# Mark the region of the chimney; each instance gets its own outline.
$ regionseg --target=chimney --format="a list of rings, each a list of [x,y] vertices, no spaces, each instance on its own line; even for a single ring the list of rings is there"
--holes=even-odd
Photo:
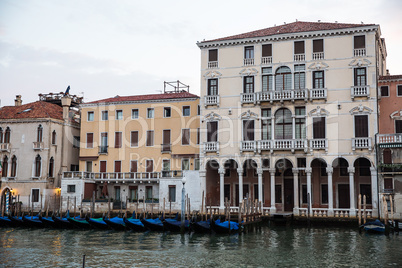
[[[15,104],[15,106],[21,106],[22,104],[22,102],[21,95],[16,95]]]
[[[389,69],[386,69],[386,75],[390,75]]]
[[[69,118],[69,108],[71,105],[71,101],[72,101],[70,97],[69,96],[65,96],[61,98],[63,110],[63,118],[66,124],[68,122]]]

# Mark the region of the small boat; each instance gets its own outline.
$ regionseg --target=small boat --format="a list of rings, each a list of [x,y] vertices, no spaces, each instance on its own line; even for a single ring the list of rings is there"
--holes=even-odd
[[[104,218],[89,218],[87,215],[86,220],[90,225],[96,229],[101,229],[106,230],[111,228],[107,225],[107,223],[102,219]]]
[[[39,218],[43,224],[45,226],[43,227],[52,228],[57,228],[57,224],[53,219],[51,216],[45,217],[39,216]]]
[[[136,215],[134,211],[131,218],[125,218],[124,216],[123,220],[126,226],[127,227],[134,231],[139,232],[145,231],[147,230],[144,225],[141,221],[141,220],[136,218]]]
[[[67,220],[76,227],[80,229],[92,229],[92,226],[87,222],[85,218],[81,218],[80,216],[75,216],[77,217],[68,217]]]
[[[69,211],[67,211],[66,217],[57,217],[53,215],[52,218],[56,224],[57,228],[66,229],[74,229],[76,228],[74,224],[72,224],[69,220],[68,222],[68,218],[70,218],[69,213]]]
[[[181,219],[179,222],[178,217],[178,213],[177,213],[175,218],[173,219],[165,219],[163,220],[163,224],[165,228],[165,230],[167,230],[171,232],[181,232]],[[188,231],[189,229],[189,222],[190,221],[186,220],[184,222],[184,231]]]
[[[384,233],[385,231],[385,226],[380,220],[376,219],[375,221],[368,222],[363,225],[362,226],[365,231],[369,233]]]
[[[111,229],[116,230],[122,230],[122,231],[126,230],[126,226],[124,221],[123,218],[119,217],[115,217],[108,219],[105,216],[103,219],[105,222]]]
[[[211,223],[212,230],[216,233],[221,234],[225,234],[236,233],[240,231],[239,225],[237,222],[229,221],[231,222],[227,221],[221,222],[219,218],[218,220],[212,220]]]
[[[40,219],[40,215],[36,215],[38,216],[24,216],[22,217],[23,225],[24,227],[31,228],[41,228],[45,227],[41,220]]]
[[[11,221],[8,217],[4,216],[0,216],[0,226],[6,227],[7,226],[12,226],[12,222]]]
[[[19,227],[23,226],[23,223],[22,216],[8,216],[9,220],[10,219],[12,227]]]
[[[159,218],[155,218],[157,219],[141,219],[141,221],[146,228],[152,231],[164,231],[165,229],[162,220]]]
[[[207,233],[211,232],[211,221],[209,220],[205,221],[197,221],[199,222],[194,221],[190,223],[190,228],[193,232],[198,233]]]

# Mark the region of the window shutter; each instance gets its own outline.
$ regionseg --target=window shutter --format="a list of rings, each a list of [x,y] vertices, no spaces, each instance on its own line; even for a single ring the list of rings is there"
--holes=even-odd
[[[106,163],[108,162],[104,161],[100,161],[100,172],[106,172]]]
[[[354,48],[356,49],[365,48],[365,36],[363,35],[361,36],[355,36],[354,39]]]
[[[93,133],[87,133],[87,148],[93,148]]]
[[[122,146],[122,132],[116,132],[115,135],[115,148],[121,148]]]
[[[219,60],[217,58],[218,54],[217,56],[218,50],[216,49],[213,49],[209,50],[209,59],[210,63],[211,61],[215,61]]]
[[[207,142],[216,142],[217,140],[217,122],[208,122],[207,125]]]
[[[171,134],[170,130],[163,130],[163,144],[170,144],[170,134]]]
[[[132,131],[131,134],[131,147],[135,147],[138,146],[138,131]]]
[[[243,123],[243,140],[246,141],[253,141],[254,139],[254,120],[244,120]]]
[[[395,120],[395,133],[402,133],[402,120]]]
[[[189,141],[190,135],[189,129],[183,129],[182,132],[182,145],[189,145]]]
[[[262,45],[262,57],[268,57],[272,56],[272,44],[265,44],[267,45]]]
[[[130,173],[131,172],[137,172],[137,161],[131,161]]]
[[[294,54],[304,54],[304,41],[297,41],[295,42],[294,43]]]
[[[146,163],[146,172],[153,172],[153,161],[151,160],[147,160]]]
[[[115,161],[115,165],[114,170],[116,172],[121,172],[121,161]]]
[[[313,40],[313,53],[322,52],[323,52],[323,39],[319,39],[317,40]]]
[[[392,160],[391,151],[390,149],[384,149],[383,152],[383,160],[384,164],[392,164]]]
[[[359,115],[355,116],[355,137],[368,137],[368,116],[366,115]]]

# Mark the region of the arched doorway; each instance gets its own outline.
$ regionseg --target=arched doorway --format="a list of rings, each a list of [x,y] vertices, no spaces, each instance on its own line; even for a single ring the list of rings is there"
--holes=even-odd
[[[219,180],[220,180],[218,171],[219,167],[219,163],[215,160],[211,160],[206,163],[206,205],[215,206],[219,206],[220,198],[220,193]]]
[[[281,159],[276,162],[275,167],[276,172],[275,173],[275,203],[280,207],[277,209],[287,212],[293,211],[294,205],[294,185],[292,167],[293,169],[293,164],[287,159]]]
[[[343,158],[337,158],[333,161],[332,165],[333,167],[333,183],[335,184],[336,188],[336,208],[350,208],[350,196],[349,173],[348,171],[349,165],[347,160]]]
[[[238,165],[236,161],[232,159],[228,159],[230,160],[225,161],[224,166],[224,197],[223,195],[224,200],[228,200],[230,205],[236,205],[236,198],[235,193],[237,193],[236,189],[236,185],[238,185],[238,175],[237,168],[238,170]]]
[[[312,184],[312,208],[328,207],[328,177],[326,169],[328,164],[322,159],[316,158],[311,162],[312,176],[311,180]]]
[[[236,184],[236,204],[238,205],[240,201],[244,199],[244,198],[248,198],[254,200],[255,195],[254,194],[254,185],[259,182],[258,181],[257,168],[258,167],[256,162],[252,159],[248,159],[244,161],[243,166],[243,175],[242,173],[243,180],[242,187],[242,191],[240,191],[239,184]]]
[[[355,191],[356,194],[355,199],[357,200],[358,195],[361,194],[361,203],[363,204],[364,195],[366,198],[366,203],[369,209],[373,208],[372,207],[372,195],[371,176],[371,172],[370,168],[371,166],[371,162],[367,159],[362,157],[355,160],[354,165],[355,171],[354,175]]]

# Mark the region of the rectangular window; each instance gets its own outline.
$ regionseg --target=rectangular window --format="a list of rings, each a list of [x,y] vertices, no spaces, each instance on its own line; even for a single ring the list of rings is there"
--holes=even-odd
[[[73,139],[73,148],[80,148],[80,137],[78,136],[74,136]]]
[[[130,163],[130,172],[134,173],[138,172],[138,164],[137,160],[131,160]]]
[[[271,108],[264,108],[262,109],[261,110],[261,117],[264,118],[270,118],[271,116]]]
[[[323,39],[316,39],[318,40],[313,40],[313,53],[323,52],[324,51],[323,48]]]
[[[146,200],[151,200],[153,198],[152,187],[153,186],[146,186]]]
[[[201,107],[199,104],[197,107],[197,115],[201,115]]]
[[[354,36],[354,49],[358,49],[365,48],[365,36],[363,35],[359,36]]]
[[[272,127],[271,126],[271,119],[262,119],[261,122],[262,140],[270,140],[272,136],[271,131]]]
[[[308,202],[308,196],[307,189],[307,185],[303,184],[302,187],[302,202],[303,204],[307,204]]]
[[[40,189],[31,189],[31,202],[39,202],[39,193]]]
[[[94,113],[95,112],[91,111],[87,113],[87,121],[94,121]]]
[[[183,116],[190,116],[190,106],[183,106],[182,109]]]
[[[107,161],[100,161],[100,165],[99,163],[100,167],[100,171],[101,173],[105,173],[107,169]]]
[[[254,76],[245,76],[243,79],[243,87],[244,85],[243,93],[253,93],[254,91]]]
[[[218,135],[218,131],[217,126],[218,128],[218,122],[214,121],[215,122],[207,122],[207,142],[217,142]]]
[[[101,146],[103,147],[107,147],[108,145],[108,134],[107,132],[103,132],[102,134],[101,132]]]
[[[163,129],[162,140],[162,152],[171,152],[171,130],[169,129],[165,129],[164,131]]]
[[[176,186],[174,185],[169,185],[169,202],[176,202]]]
[[[129,186],[130,193],[130,197],[131,201],[137,201],[138,197],[138,186]]]
[[[189,145],[190,143],[190,129],[182,129],[182,145]]]
[[[182,158],[182,170],[189,170],[190,168],[190,160],[188,158],[184,158],[183,160]]]
[[[294,89],[304,89],[305,87],[305,66],[304,64],[294,65]]]
[[[354,71],[354,86],[363,86],[367,85],[366,74],[366,68],[364,67],[360,68],[355,68]]]
[[[121,148],[122,146],[122,132],[115,132],[115,148]]]
[[[282,189],[281,185],[275,185],[275,203],[282,203]]]
[[[163,159],[162,164],[162,170],[165,171],[170,171],[170,160],[168,159]]]
[[[139,117],[139,110],[137,109],[132,109],[132,119],[138,119]]]
[[[133,147],[138,147],[138,131],[131,131],[131,137],[130,146]]]
[[[104,120],[108,120],[108,111],[102,111],[101,114],[101,120],[106,121]]]
[[[306,168],[306,158],[297,158],[297,167],[300,168]]]
[[[86,172],[92,172],[92,161],[86,161]]]
[[[326,121],[325,117],[317,117],[313,118],[313,138],[316,139],[324,139],[326,136],[325,129],[325,125]]]
[[[86,142],[86,148],[93,148],[93,133],[87,133]]]
[[[313,71],[313,88],[325,88],[324,83],[324,71]]]
[[[209,58],[208,56],[209,62],[219,61],[218,60],[218,49],[210,49],[209,52]]]
[[[271,57],[272,55],[272,44],[266,44],[262,45],[262,57]]]
[[[200,128],[197,128],[197,145],[200,144]]]
[[[208,79],[208,90],[207,95],[211,96],[214,95],[218,95],[218,79]]]
[[[152,159],[150,160],[146,160],[146,172],[153,172],[153,161]]]
[[[305,139],[306,137],[305,111],[305,107],[296,107],[295,110],[295,116],[296,114],[295,123],[295,138],[298,139]]]
[[[357,115],[354,117],[355,121],[355,137],[368,137],[368,116],[366,115]]]
[[[123,111],[121,110],[116,110],[116,114],[115,117],[116,115],[116,120],[122,120],[123,118]]]
[[[244,58],[249,59],[253,59],[254,57],[254,47],[252,46],[246,46],[245,49],[245,53]]]
[[[272,67],[266,67],[262,68],[262,91],[264,92],[273,90],[273,80],[272,71]]]
[[[200,170],[200,159],[199,158],[195,158],[194,161],[194,170]]]
[[[164,107],[164,118],[170,118],[171,116],[171,107]]]
[[[294,44],[294,54],[303,54],[305,53],[304,46],[304,41],[295,41]]]
[[[243,120],[243,141],[254,141],[254,120]]]
[[[402,85],[397,85],[397,96],[402,97]]]
[[[328,204],[328,185],[326,184],[321,184],[321,204]]]
[[[154,108],[148,108],[147,111],[147,118],[154,118]]]
[[[391,177],[388,177],[384,178],[384,190],[392,190],[394,189],[393,184],[393,178]]]
[[[154,131],[152,130],[150,130],[145,133],[147,133],[146,146],[154,146]]]
[[[382,86],[380,87],[381,93],[381,97],[389,97],[389,87],[387,86]]]
[[[402,133],[402,120],[395,120],[395,133]]]
[[[115,161],[114,164],[114,172],[117,173],[121,173],[122,162],[120,161]],[[121,174],[118,174],[118,177],[121,178]]]

